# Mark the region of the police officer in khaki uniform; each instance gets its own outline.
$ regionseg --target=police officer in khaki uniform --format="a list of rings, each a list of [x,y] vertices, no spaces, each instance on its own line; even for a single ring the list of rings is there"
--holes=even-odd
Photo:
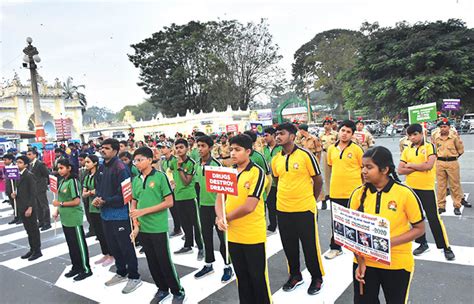
[[[440,129],[439,134],[434,136],[433,140],[437,151],[436,174],[437,176],[437,197],[438,211],[440,214],[446,211],[446,192],[449,181],[450,191],[454,206],[454,211],[455,215],[461,215],[460,207],[463,203],[463,199],[464,195],[460,183],[460,171],[458,159],[464,152],[464,146],[461,139],[450,131],[450,122],[445,118],[437,124]],[[465,201],[464,206],[467,207],[471,207],[471,204]]]
[[[300,146],[313,153],[317,158],[320,162],[321,153],[322,149],[321,143],[318,137],[311,135],[308,131],[308,125],[304,124],[300,124],[298,127],[298,132],[296,140],[295,139],[296,144]]]
[[[405,124],[404,127],[403,132],[401,133],[405,134],[405,136],[402,137],[399,142],[400,153],[402,153],[404,149],[410,146],[411,145],[411,141],[409,139],[407,134],[406,136],[406,130],[408,128],[409,124]]]
[[[228,142],[228,138],[226,134],[223,134],[220,138],[220,143],[218,146],[218,158],[223,165],[227,167],[231,167],[232,163],[230,157],[230,145]]]
[[[356,132],[354,133],[353,140],[360,146],[361,146],[365,153],[370,147],[374,146],[375,142],[371,133],[365,129],[364,130],[365,125],[362,119],[360,117],[356,123]]]
[[[333,144],[337,141],[338,133],[332,129],[333,121],[332,117],[326,117],[323,122],[324,131],[319,136],[321,142],[322,148],[321,166],[323,167],[324,175],[324,191],[326,194],[322,204],[322,208],[323,210],[327,209],[327,200],[329,200],[329,190],[331,175],[331,170],[327,162],[327,150],[329,146]]]

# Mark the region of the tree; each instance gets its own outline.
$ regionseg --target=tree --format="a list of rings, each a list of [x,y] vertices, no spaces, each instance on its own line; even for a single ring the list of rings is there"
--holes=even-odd
[[[150,120],[154,118],[157,114],[158,110],[152,103],[148,101],[145,101],[137,105],[128,105],[122,108],[117,114],[117,120],[122,121],[125,115],[125,112],[130,111],[137,121],[144,120]]]
[[[86,95],[78,91],[80,90],[78,89],[85,88],[85,85],[73,85],[73,78],[69,76],[66,81],[67,82],[63,82],[62,86],[63,92],[63,96],[65,100],[71,100],[77,97],[82,107],[83,114],[86,109],[87,105],[87,101],[85,96]]]
[[[86,125],[96,122],[96,123],[107,122],[115,121],[116,119],[116,114],[109,109],[104,107],[101,107],[93,106],[89,108],[83,113],[83,124]]]
[[[346,100],[346,106],[351,109],[360,109],[369,108],[376,109],[377,114],[387,114],[406,113],[408,106],[431,102],[437,102],[439,107],[443,98],[461,98],[465,107],[472,107],[474,96],[473,85],[474,87],[474,30],[466,27],[465,23],[460,20],[451,19],[446,22],[422,22],[411,25],[405,22],[397,23],[395,27],[380,28],[377,24],[373,25],[367,23],[363,24],[362,30],[367,33],[367,38],[360,48],[357,63],[344,77],[346,81],[343,93]]]
[[[342,75],[356,64],[359,45],[364,37],[360,32],[342,29],[334,29],[317,34],[308,42],[302,45],[295,53],[294,57],[295,61],[292,66],[293,82],[296,91],[301,96],[306,96],[306,90],[311,91],[312,89],[321,90],[326,93],[326,100],[331,104],[338,106],[340,111],[342,110],[343,100],[342,96],[343,82]]]
[[[281,57],[277,53],[278,47],[272,43],[272,38],[267,25],[263,20],[258,24],[251,23],[244,25],[232,20],[203,23],[192,21],[184,25],[173,24],[139,43],[132,45],[135,53],[128,56],[130,60],[140,71],[140,80],[139,84],[150,97],[149,101],[157,106],[160,111],[167,116],[184,115],[189,108],[197,113],[201,111],[209,112],[214,109],[223,110],[229,105],[233,107],[246,109],[250,101],[259,94],[267,92],[272,84],[278,79],[277,74],[281,72],[276,68],[276,64]]]

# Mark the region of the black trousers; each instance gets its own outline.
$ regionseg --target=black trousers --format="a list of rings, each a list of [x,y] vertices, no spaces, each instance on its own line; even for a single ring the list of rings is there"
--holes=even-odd
[[[334,202],[342,206],[347,208],[349,205],[349,199],[338,199],[330,198],[330,202]],[[333,250],[341,250],[341,246],[335,243],[334,238],[334,232],[332,229],[332,233],[330,243],[330,249]],[[332,217],[332,204],[331,206],[331,219]],[[332,228],[332,225],[331,226]]]
[[[152,277],[159,290],[164,291],[171,291],[172,294],[177,295],[184,294],[184,290],[181,285],[179,278],[172,260],[169,248],[168,235],[167,233],[146,233],[140,232],[139,235],[140,241],[143,246],[149,269]]]
[[[86,218],[89,224],[89,233],[94,234],[96,234],[95,229],[95,227],[92,223],[90,210],[89,212],[89,204],[90,206],[89,200],[90,199],[86,198],[82,200],[84,205],[85,212]]]
[[[84,231],[82,226],[67,227],[63,225],[63,230],[69,250],[69,253],[72,264],[72,269],[78,271],[88,273],[91,271],[89,263],[89,256],[87,244],[85,240],[85,236]]]
[[[178,206],[177,208],[176,201],[173,206],[169,209],[171,213],[173,219],[174,225],[174,232],[178,232],[181,231],[181,223],[179,215]]]
[[[279,229],[283,247],[289,266],[290,277],[301,277],[300,262],[300,243],[301,241],[306,266],[313,279],[319,278],[322,279],[323,271],[320,253],[319,238],[317,231],[317,225],[315,216],[311,211],[301,212],[295,212],[291,213],[278,211],[278,222],[280,227]]]
[[[387,304],[400,304],[407,303],[408,296],[411,279],[411,273],[403,269],[399,270],[390,270],[370,267],[366,267],[365,278],[365,283],[363,286],[363,295],[360,295],[360,283],[355,278],[355,271],[358,265],[354,262],[353,267],[353,280],[354,300],[354,304],[376,304],[380,303],[378,296],[379,294],[380,287],[382,287],[385,299]]]
[[[221,254],[226,265],[230,265],[230,258],[228,263],[226,260],[226,253],[224,233],[219,229],[215,223],[216,215],[214,206],[200,206],[200,217],[202,230],[202,234],[204,243],[205,257],[205,263],[211,263],[215,261],[214,249],[213,234],[213,230],[215,227],[220,243],[219,250]]]
[[[106,221],[102,219],[103,226],[106,240],[110,252],[115,259],[116,273],[122,276],[128,276],[129,279],[139,279],[140,277],[138,270],[138,263],[136,253],[132,242],[130,238],[131,229],[129,220]]]
[[[277,222],[276,201],[276,197],[277,187],[272,186],[270,191],[267,197],[266,202],[267,207],[268,211],[269,223],[268,230],[275,231],[277,227]]]
[[[271,293],[269,283],[265,247],[265,243],[251,244],[242,244],[229,242],[229,251],[237,278],[238,291],[239,295],[239,300],[241,304],[262,304],[271,303]]]
[[[95,231],[98,240],[100,245],[102,254],[105,255],[109,255],[111,254],[107,244],[106,238],[104,232],[104,230],[100,213],[90,213],[90,221],[91,227],[90,225],[89,231],[94,230],[91,231]]]
[[[50,225],[51,223],[51,218],[49,206],[49,202],[48,201],[46,192],[39,192],[41,193],[37,193],[36,200],[37,216],[40,228],[42,226]]]
[[[441,249],[441,248],[445,249],[449,247],[449,243],[448,238],[444,224],[440,217],[438,212],[435,191],[433,190],[421,190],[413,189],[414,191],[420,199],[427,218],[429,223],[430,228],[436,243],[437,248]],[[415,240],[416,242],[422,244],[427,242],[426,238],[426,234],[424,234]]]
[[[177,205],[181,222],[185,235],[185,240],[184,247],[192,247],[194,243],[193,239],[194,239],[199,249],[203,249],[203,243],[199,216],[199,210],[195,199],[187,200],[175,201],[176,206]]]
[[[25,215],[25,211],[22,211],[18,210],[18,217],[22,220],[25,231],[27,232],[29,245],[32,252],[39,252],[41,247],[40,233],[39,228],[37,223],[37,219],[36,215],[34,207],[32,213],[30,217],[26,217]]]

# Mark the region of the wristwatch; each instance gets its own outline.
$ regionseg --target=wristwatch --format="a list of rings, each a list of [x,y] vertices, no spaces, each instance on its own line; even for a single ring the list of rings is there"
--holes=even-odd
[[[60,206],[63,207],[64,206],[64,202],[60,202]]]

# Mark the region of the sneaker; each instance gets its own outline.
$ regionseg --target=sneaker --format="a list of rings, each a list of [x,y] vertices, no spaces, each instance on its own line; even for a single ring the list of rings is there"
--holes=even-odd
[[[426,243],[422,243],[424,244],[420,244],[418,248],[416,248],[413,252],[414,255],[417,256],[422,254],[430,250],[428,244]]]
[[[202,261],[204,258],[204,251],[203,249],[199,249],[198,252],[197,259],[198,261]]]
[[[127,281],[127,277],[126,276],[122,276],[118,274],[115,274],[111,279],[106,282],[105,281],[105,286],[113,286],[123,282]]]
[[[190,247],[184,247],[180,249],[179,250],[174,252],[174,254],[191,254],[193,251],[194,250]]]
[[[111,256],[108,258],[107,259],[107,260],[102,263],[102,267],[107,267],[115,263],[115,259]]]
[[[197,279],[198,279],[202,278],[210,274],[214,273],[213,267],[211,264],[210,266],[206,265],[205,266],[193,276]]]
[[[123,295],[124,294],[127,294],[132,292],[134,291],[143,284],[142,280],[140,279],[128,279],[128,281],[126,285],[122,290]]]
[[[47,225],[43,225],[40,230],[43,231],[45,231],[52,228],[53,227],[49,224],[45,224]]]
[[[162,303],[172,295],[169,292],[165,291],[158,290],[155,295],[153,299],[150,302],[150,304],[158,304]]]
[[[320,278],[316,278],[318,279],[312,279],[312,280],[308,289],[307,292],[310,295],[315,295],[319,293],[323,285],[323,280]]]
[[[85,235],[86,238],[93,237],[91,236],[96,236],[96,234],[94,232],[88,231]]]
[[[31,250],[29,251],[25,254],[21,256],[21,259],[28,259],[33,253]]]
[[[270,226],[267,227],[267,231],[270,232],[274,233],[276,231],[276,227],[268,225]]]
[[[184,233],[180,230],[178,231],[174,231],[170,233],[169,237],[171,238],[179,236],[183,234]]]
[[[184,293],[180,295],[173,295],[172,304],[181,304],[185,302],[186,298],[185,294]]]
[[[446,260],[451,261],[455,259],[455,256],[451,248],[449,247],[446,249],[444,249],[444,253]]]
[[[234,274],[232,268],[229,266],[224,268],[224,272],[222,276],[221,281],[222,283],[226,283],[226,282],[230,281]]]
[[[18,218],[13,218],[12,221],[8,222],[8,225],[16,224],[18,220]]]
[[[39,252],[34,252],[28,259],[28,261],[33,261],[43,256],[41,251],[37,251]]]
[[[446,212],[446,209],[444,208],[438,208],[438,213],[441,214]]]
[[[72,269],[64,275],[66,278],[70,278],[75,276],[81,273],[81,271],[80,270],[76,270]]]
[[[141,247],[139,251],[140,254],[144,254],[145,252],[144,247]]]
[[[461,201],[461,203],[464,207],[471,208],[472,206],[472,204],[471,204],[465,200],[465,199],[464,197]]]
[[[100,264],[104,263],[107,259],[108,261],[108,257],[106,256],[104,256],[95,262],[93,263],[97,265]]]
[[[292,291],[298,286],[304,283],[304,282],[301,276],[297,277],[291,277],[290,275],[290,277],[286,283],[282,286],[283,291],[288,292]]]
[[[462,215],[462,214],[460,210],[460,208],[454,208],[454,214],[459,216]]]
[[[84,272],[79,273],[79,274],[72,279],[75,281],[80,281],[86,279],[88,277],[92,276],[93,273],[90,271],[86,273]]]
[[[331,249],[327,254],[326,252],[325,258],[329,260],[333,259],[340,255],[342,255],[342,250],[338,249]]]
[[[321,209],[324,210],[328,209],[327,208],[327,202],[328,201],[324,200],[323,199]]]

